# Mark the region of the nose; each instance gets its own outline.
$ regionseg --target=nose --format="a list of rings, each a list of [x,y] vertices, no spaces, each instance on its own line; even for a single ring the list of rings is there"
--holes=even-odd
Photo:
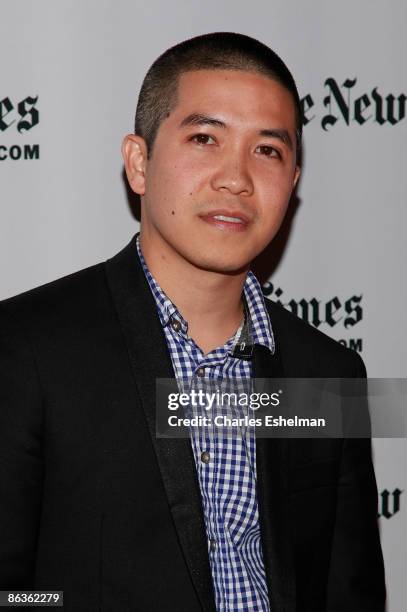
[[[230,150],[225,151],[222,158],[217,157],[217,165],[212,177],[212,186],[214,190],[227,191],[234,195],[252,195],[254,186],[244,151]]]

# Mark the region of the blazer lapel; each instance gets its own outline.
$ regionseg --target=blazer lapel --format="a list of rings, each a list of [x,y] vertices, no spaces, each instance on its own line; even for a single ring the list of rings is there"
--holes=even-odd
[[[295,610],[295,581],[291,542],[288,522],[289,518],[288,495],[287,491],[288,483],[288,441],[281,438],[268,439],[264,438],[256,438],[257,489],[260,527],[267,583],[271,605],[271,609],[275,612],[290,612]],[[283,378],[284,374],[278,346],[274,355],[265,347],[255,344],[253,359],[253,378]]]
[[[148,425],[178,537],[190,575],[203,610],[210,612],[215,612],[215,603],[208,554],[208,548],[198,480],[191,445],[189,439],[157,439],[155,421],[156,378],[174,378],[174,373],[164,334],[156,310],[156,305],[143,271],[137,253],[135,236],[130,243],[118,254],[106,262],[106,271],[108,282],[126,343],[139,397]]]

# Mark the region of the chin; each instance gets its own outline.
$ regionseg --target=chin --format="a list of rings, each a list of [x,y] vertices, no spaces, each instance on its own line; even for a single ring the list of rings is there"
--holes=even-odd
[[[239,274],[246,270],[250,267],[251,260],[244,258],[225,258],[212,256],[212,257],[201,258],[192,260],[191,261],[195,266],[203,270],[224,274]]]

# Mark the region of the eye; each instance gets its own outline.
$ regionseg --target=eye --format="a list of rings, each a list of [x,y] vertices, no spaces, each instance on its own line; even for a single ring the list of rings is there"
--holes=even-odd
[[[194,135],[188,140],[195,142],[200,145],[213,144],[215,143],[215,140],[210,135],[203,133],[199,133]]]
[[[281,155],[279,151],[270,145],[261,145],[256,148],[257,153],[258,152],[265,157],[273,158],[271,157],[281,158]]]

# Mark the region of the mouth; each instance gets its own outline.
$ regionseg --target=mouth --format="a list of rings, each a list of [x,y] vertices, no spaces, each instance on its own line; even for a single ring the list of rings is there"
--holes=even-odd
[[[200,218],[207,223],[223,231],[240,232],[245,231],[249,224],[249,219],[243,213],[232,211],[214,211],[205,215],[200,215]]]

